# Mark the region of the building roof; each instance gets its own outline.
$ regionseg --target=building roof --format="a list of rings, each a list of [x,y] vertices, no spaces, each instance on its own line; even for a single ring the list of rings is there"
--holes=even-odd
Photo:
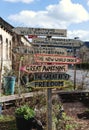
[[[0,24],[1,28],[3,28],[8,31],[8,32],[13,33],[12,29],[14,28],[12,25],[7,22],[2,18],[0,16]],[[28,41],[26,37],[24,36],[23,36],[26,41]]]
[[[12,30],[14,27],[5,21],[5,20],[0,17],[0,27],[5,29],[11,33],[12,33]]]
[[[84,44],[85,46],[89,48],[89,41],[85,41]]]

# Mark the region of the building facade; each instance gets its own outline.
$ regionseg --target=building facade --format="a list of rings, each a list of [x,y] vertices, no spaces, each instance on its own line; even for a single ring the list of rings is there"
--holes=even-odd
[[[13,29],[14,27],[8,23],[3,19],[0,17],[0,80],[1,82],[2,75],[4,72],[4,67],[7,67],[9,70],[12,69],[13,64],[15,56],[13,50],[14,47],[21,46],[26,46],[30,47],[31,45],[29,41],[23,36],[21,36],[17,34],[14,32],[13,33]]]

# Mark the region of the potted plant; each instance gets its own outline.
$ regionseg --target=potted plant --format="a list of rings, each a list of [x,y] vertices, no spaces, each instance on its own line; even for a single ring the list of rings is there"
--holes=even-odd
[[[17,108],[16,108],[15,112],[16,118],[16,123],[18,130],[26,130],[24,129],[29,130],[30,130],[32,126],[28,124],[32,124],[32,122],[34,118],[35,114],[34,110],[27,105],[22,105],[24,106],[21,106]]]
[[[34,117],[35,115],[35,111],[27,105],[23,105],[21,106],[17,108],[16,107],[15,114],[16,116],[21,117],[22,117],[27,120]]]
[[[17,108],[16,108],[15,112],[16,118],[16,123],[18,130],[32,130],[32,128],[36,128],[38,130],[43,130],[42,125],[40,124],[38,124],[38,122],[35,117],[35,112],[31,107],[30,109],[29,105],[25,105],[21,106]]]

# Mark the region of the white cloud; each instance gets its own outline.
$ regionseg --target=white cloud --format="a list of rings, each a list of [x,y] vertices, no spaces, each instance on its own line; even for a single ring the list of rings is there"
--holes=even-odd
[[[89,6],[89,0],[87,1],[87,5]]]
[[[83,30],[74,30],[72,31],[67,31],[68,36],[69,38],[73,38],[78,36],[80,40],[87,41],[89,41],[89,31]]]
[[[9,18],[11,20],[18,26],[22,26],[35,27],[54,28],[61,29],[65,28],[69,28],[69,27],[72,23],[74,27],[74,24],[81,23],[89,20],[89,14],[85,8],[80,4],[76,3],[76,4],[71,2],[73,1],[69,0],[59,0],[59,3],[54,5],[51,5],[47,6],[45,10],[41,11],[24,10],[18,13],[19,14],[10,15]],[[73,38],[77,36],[82,40],[88,39],[89,41],[89,33],[88,31],[80,30],[76,30],[72,31],[68,31],[68,36],[72,37]]]
[[[46,10],[42,11],[35,12],[35,11],[28,10],[24,10],[20,12],[17,14],[13,14],[9,16],[9,19],[15,21],[13,22],[18,22],[18,25],[21,24],[28,26],[35,26],[33,27],[37,26],[41,27],[60,28],[65,28],[69,26],[70,24],[75,23],[79,23],[89,20],[89,13],[85,10],[83,6],[79,4],[75,4],[70,1],[72,0],[62,0],[60,1],[59,2],[59,3],[54,5],[50,5],[46,7]],[[26,1],[26,0],[22,0],[25,1]],[[31,0],[28,0],[29,1]]]
[[[66,23],[71,23],[69,24],[74,23],[78,23],[89,20],[89,13],[85,10],[83,6],[77,3],[77,4],[72,3],[71,0],[61,0],[58,5],[51,5],[47,7],[47,8],[49,15],[54,16],[57,18],[61,19],[62,21],[66,21]]]
[[[35,0],[4,0],[4,1],[16,3],[16,2],[29,3],[33,2]]]

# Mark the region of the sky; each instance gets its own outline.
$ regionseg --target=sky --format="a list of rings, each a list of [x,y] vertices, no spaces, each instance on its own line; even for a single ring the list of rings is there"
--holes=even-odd
[[[67,36],[68,38],[72,38],[79,37],[79,39],[85,41],[89,41],[89,0],[0,0],[0,17],[2,17],[2,18],[13,26],[16,27],[26,27],[43,28],[62,29],[67,29]]]

